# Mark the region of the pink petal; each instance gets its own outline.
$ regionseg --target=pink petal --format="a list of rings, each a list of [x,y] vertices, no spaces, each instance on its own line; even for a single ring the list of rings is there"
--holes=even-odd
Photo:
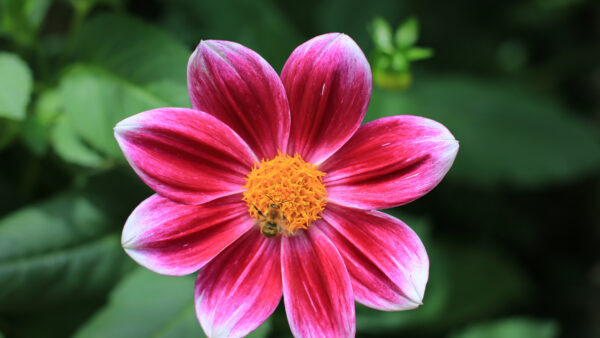
[[[225,124],[209,114],[189,109],[179,108],[161,108],[137,114],[118,123],[115,129],[115,136],[127,160],[142,180],[158,193],[175,201],[190,204],[200,204],[224,196],[240,192],[245,183],[244,178],[250,171],[256,158],[244,141]]]
[[[323,215],[323,220],[321,228],[334,244],[342,256],[352,281],[352,286],[357,302],[370,307],[386,311],[393,311],[417,308],[422,302],[426,284],[428,279],[429,263],[428,257],[424,247],[417,234],[405,224],[397,219],[381,212],[375,211],[367,211],[339,206],[333,203],[329,203]]]
[[[282,261],[284,302],[291,331],[295,337],[353,337],[355,332],[355,312],[350,278],[339,253],[331,241],[319,230],[316,225],[306,231],[302,230],[295,236],[282,238]]]
[[[287,61],[280,77],[286,89],[292,115],[292,121],[288,153],[293,154],[298,153],[307,161],[318,164],[328,157],[346,142],[359,126],[366,112],[372,89],[372,77],[370,67],[364,55],[356,43],[346,35],[338,33],[331,33],[316,37],[296,48]]]
[[[203,268],[199,273],[195,289],[195,300],[197,316],[205,332],[208,337],[243,337],[261,325],[273,312],[277,306],[282,296],[282,285],[280,259],[280,238],[269,239],[260,234],[260,230],[256,228],[248,232],[225,250]]]
[[[320,170],[326,173],[324,179],[330,201],[343,205],[366,209],[380,209],[393,207],[410,202],[422,196],[434,188],[442,179],[451,167],[458,150],[458,143],[450,132],[440,123],[421,117],[404,115],[387,117],[364,124],[341,149],[320,166]]]
[[[188,65],[188,88],[193,108],[205,111],[217,117],[228,125],[243,138],[254,151],[259,158],[270,159],[277,155],[277,150],[285,150],[289,134],[290,122],[289,106],[283,86],[275,70],[257,53],[237,43],[226,41],[209,40],[201,42],[190,58]]]
[[[155,194],[144,201],[135,209],[126,222],[122,236],[122,244],[126,252],[139,264],[155,272],[168,275],[184,275],[194,272],[203,266],[225,248],[254,226],[254,221],[250,218],[246,204],[241,199],[241,195],[228,196],[200,205],[190,205],[180,204]]]

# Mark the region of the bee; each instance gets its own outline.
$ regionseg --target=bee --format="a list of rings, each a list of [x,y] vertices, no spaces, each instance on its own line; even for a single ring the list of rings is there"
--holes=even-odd
[[[281,210],[281,204],[285,202],[291,202],[289,201],[285,201],[281,203],[277,204],[269,197],[273,202],[269,207],[265,213],[261,212],[255,205],[253,205],[257,212],[259,216],[258,225],[260,226],[261,232],[265,237],[270,238],[275,237],[280,234],[286,224],[286,219]]]

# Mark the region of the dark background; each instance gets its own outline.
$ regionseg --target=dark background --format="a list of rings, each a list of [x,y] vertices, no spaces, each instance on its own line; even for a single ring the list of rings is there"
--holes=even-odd
[[[582,0],[469,1],[369,1],[349,0],[303,1],[95,0],[0,0],[0,337],[147,337],[193,337],[203,335],[193,311],[193,277],[160,277],[137,267],[120,247],[120,232],[127,216],[150,193],[125,162],[112,136],[112,126],[124,117],[158,106],[189,106],[185,78],[187,59],[201,38],[238,41],[258,52],[279,72],[292,49],[313,36],[335,30],[350,35],[370,58],[375,56],[371,25],[375,17],[383,17],[394,29],[412,15],[419,19],[419,45],[434,49],[434,58],[413,63],[403,73],[412,83],[392,90],[375,83],[367,120],[400,113],[430,117],[445,124],[462,144],[454,165],[445,180],[427,196],[390,212],[414,228],[424,241],[431,259],[430,279],[422,308],[413,311],[385,313],[357,306],[357,337],[600,337],[600,137],[600,3]],[[283,306],[255,333],[256,337],[290,337]]]

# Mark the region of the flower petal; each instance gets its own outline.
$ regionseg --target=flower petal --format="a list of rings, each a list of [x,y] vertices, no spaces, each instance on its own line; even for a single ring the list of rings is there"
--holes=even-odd
[[[115,136],[127,160],[142,180],[158,193],[174,201],[190,204],[200,204],[224,196],[240,192],[245,183],[244,178],[250,171],[256,158],[250,149],[239,136],[226,125],[211,115],[195,110],[180,108],[161,108],[137,114],[118,123],[115,129]]]
[[[450,132],[440,123],[421,117],[404,115],[379,119],[363,125],[341,149],[320,166],[320,170],[325,172],[324,181],[327,187],[328,199],[338,204],[365,209],[380,209],[393,207],[408,203],[422,196],[434,188],[442,179],[451,167],[458,150],[458,143]]]
[[[401,221],[384,213],[376,211],[367,211],[339,206],[333,203],[329,203],[323,215],[323,221],[320,227],[335,245],[344,259],[345,264],[352,280],[352,286],[357,302],[376,309],[387,311],[392,311],[412,309],[418,307],[422,302],[429,271],[429,260],[424,247],[416,233]]]
[[[212,114],[228,125],[244,139],[260,159],[270,159],[277,155],[277,150],[285,150],[288,138],[290,125],[290,115],[285,90],[277,73],[262,57],[253,51],[237,43],[227,41],[210,40],[201,42],[190,58],[188,65],[188,90],[194,108]]]
[[[253,226],[254,222],[249,216],[247,207],[239,194],[218,199],[202,205],[190,205],[180,204],[155,194],[144,201],[135,209],[126,222],[122,236],[122,244],[126,252],[139,264],[155,272],[168,275],[184,275],[194,272],[203,266],[225,248],[246,232]]]
[[[358,128],[366,112],[372,89],[372,77],[370,67],[366,58],[356,43],[348,35],[337,33],[330,33],[313,38],[295,49],[287,61],[282,71],[281,78],[287,93],[292,116],[292,121],[288,153],[292,154],[299,153],[306,161],[319,164],[344,144]]]
[[[295,236],[282,238],[282,261],[284,302],[291,331],[295,337],[353,337],[355,332],[355,310],[351,282],[341,256],[333,244],[317,227],[313,226],[307,231],[302,230]]]
[[[195,302],[197,316],[205,332],[208,337],[243,337],[261,325],[273,312],[277,306],[282,296],[282,285],[280,259],[280,239],[267,239],[256,228],[248,232],[216,257],[200,271],[196,282],[195,293]]]

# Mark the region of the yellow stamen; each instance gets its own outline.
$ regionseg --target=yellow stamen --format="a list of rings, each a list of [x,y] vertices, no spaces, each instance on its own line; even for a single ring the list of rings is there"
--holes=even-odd
[[[247,176],[243,200],[247,203],[251,217],[258,219],[259,215],[254,206],[264,213],[274,204],[278,207],[285,217],[285,221],[281,222],[282,234],[287,236],[295,234],[298,229],[306,229],[316,220],[320,218],[319,214],[325,208],[327,193],[321,178],[326,174],[317,169],[316,165],[304,161],[299,154],[292,156],[279,152],[277,156],[270,160],[263,160],[259,163],[255,163],[254,168]]]

